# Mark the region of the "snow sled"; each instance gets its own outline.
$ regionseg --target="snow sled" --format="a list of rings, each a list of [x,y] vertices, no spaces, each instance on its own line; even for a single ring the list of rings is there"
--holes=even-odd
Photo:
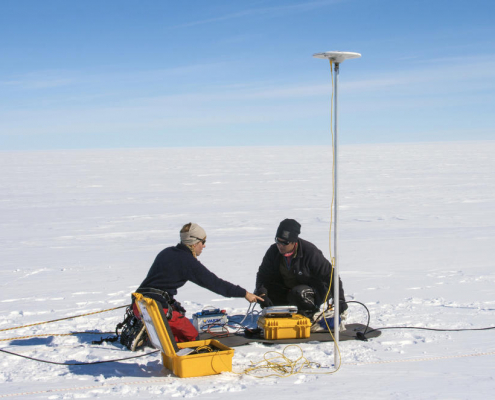
[[[160,303],[152,299],[145,297],[139,293],[132,294],[136,299],[136,304],[146,328],[150,342],[156,348],[161,350],[163,365],[170,370],[177,376],[183,378],[205,376],[218,374],[222,372],[232,372],[232,361],[234,350],[214,339],[177,343],[175,340],[166,316]]]

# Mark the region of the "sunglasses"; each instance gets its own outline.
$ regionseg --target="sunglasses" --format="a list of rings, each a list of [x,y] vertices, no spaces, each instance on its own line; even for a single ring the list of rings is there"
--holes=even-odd
[[[275,238],[275,243],[285,246],[289,245],[290,242],[285,240],[280,239],[276,237]]]
[[[204,246],[206,242],[206,238],[202,239],[197,237],[191,236],[191,237],[196,239],[200,241]]]

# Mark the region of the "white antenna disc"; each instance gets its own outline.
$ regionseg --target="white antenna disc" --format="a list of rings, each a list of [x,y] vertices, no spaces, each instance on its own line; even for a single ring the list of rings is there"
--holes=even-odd
[[[360,58],[361,54],[359,53],[349,52],[333,51],[329,51],[327,52],[317,53],[313,55],[313,57],[323,59],[328,59],[334,62],[335,63],[340,63],[346,60],[347,59]]]

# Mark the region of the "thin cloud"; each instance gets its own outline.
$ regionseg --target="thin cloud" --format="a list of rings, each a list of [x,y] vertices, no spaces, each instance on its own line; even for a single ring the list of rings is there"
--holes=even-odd
[[[197,73],[212,70],[217,70],[225,66],[223,62],[214,62],[210,63],[195,64],[169,68],[149,70],[142,70],[116,71],[110,70],[106,72],[92,73],[77,70],[71,71],[55,71],[51,70],[45,71],[36,71],[21,75],[14,76],[9,79],[0,82],[0,86],[18,88],[29,90],[45,89],[73,85],[107,84],[109,82],[131,83],[152,82],[169,77],[182,76],[186,76]]]
[[[45,89],[66,86],[71,84],[74,82],[73,78],[66,77],[48,76],[50,75],[44,76],[39,75],[35,76],[31,74],[24,77],[5,81],[0,81],[0,86],[18,87],[19,88],[29,90]]]
[[[172,26],[171,28],[182,28],[195,26],[219,22],[229,20],[253,16],[268,16],[281,13],[302,12],[309,11],[344,1],[342,0],[322,0],[324,1],[305,2],[298,4],[288,5],[273,7],[267,7],[256,9],[251,9],[216,17]]]

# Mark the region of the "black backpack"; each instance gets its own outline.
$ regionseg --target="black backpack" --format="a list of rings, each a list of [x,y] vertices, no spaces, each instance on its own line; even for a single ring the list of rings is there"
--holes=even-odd
[[[135,351],[149,343],[148,337],[144,323],[139,319],[135,317],[132,306],[127,307],[125,316],[123,322],[119,323],[116,327],[116,333],[119,338],[120,343],[132,351]]]

